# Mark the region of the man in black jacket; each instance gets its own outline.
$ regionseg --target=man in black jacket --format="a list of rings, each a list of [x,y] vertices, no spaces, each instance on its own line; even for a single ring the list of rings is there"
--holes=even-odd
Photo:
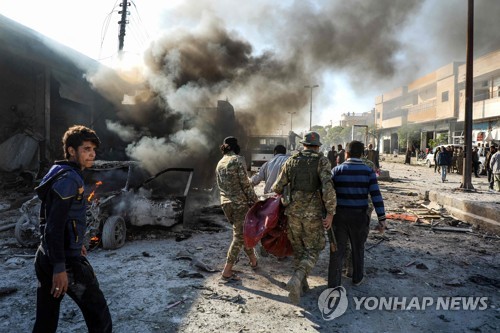
[[[57,330],[60,306],[61,301],[66,293],[75,301],[82,311],[89,332],[112,332],[112,322],[107,303],[101,290],[92,267],[86,257],[87,252],[83,242],[86,229],[86,201],[84,197],[84,184],[81,171],[92,166],[96,155],[95,150],[100,142],[95,132],[87,127],[77,125],[69,128],[63,136],[63,147],[66,160],[57,162],[43,178],[41,184],[36,189],[37,195],[42,201],[40,212],[40,223],[41,243],[36,254],[35,265],[35,270],[38,281],[36,319],[33,332],[53,332]]]

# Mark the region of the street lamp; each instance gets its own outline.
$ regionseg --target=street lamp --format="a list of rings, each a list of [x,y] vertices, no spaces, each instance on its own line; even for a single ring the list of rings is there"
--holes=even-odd
[[[288,112],[286,113],[290,114],[290,131],[293,131],[292,124],[292,118],[295,113],[296,115],[296,112]]]
[[[319,85],[315,85],[311,86],[307,85],[303,87],[306,88],[310,88],[310,120],[310,127],[309,129],[311,132],[312,128],[312,94],[313,88],[319,87]]]

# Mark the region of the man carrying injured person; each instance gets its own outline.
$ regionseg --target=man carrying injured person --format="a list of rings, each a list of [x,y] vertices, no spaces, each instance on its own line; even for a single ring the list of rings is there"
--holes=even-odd
[[[275,183],[272,190],[278,194],[282,194],[285,186],[290,185],[291,198],[289,204],[284,211],[288,218],[288,237],[292,245],[294,258],[294,273],[287,285],[290,301],[295,304],[299,303],[302,292],[308,290],[307,277],[317,262],[320,252],[325,246],[325,229],[328,230],[331,226],[335,204],[335,194],[332,183],[330,170],[331,166],[329,160],[318,151],[321,145],[319,133],[309,131],[300,142],[305,149],[293,155],[285,162]],[[323,212],[326,207],[326,217],[323,219]]]

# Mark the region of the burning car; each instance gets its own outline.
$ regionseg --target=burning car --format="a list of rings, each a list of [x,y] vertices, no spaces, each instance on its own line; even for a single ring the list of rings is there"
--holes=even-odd
[[[118,249],[125,244],[127,226],[143,226],[147,225],[169,227],[175,224],[184,222],[186,201],[191,184],[194,170],[190,168],[167,168],[153,175],[146,171],[139,162],[131,161],[96,161],[92,168],[85,170],[84,175],[88,203],[87,208],[87,225],[86,244],[91,248],[101,245],[106,249]],[[24,204],[21,208],[22,216],[17,223],[15,231],[16,238],[21,245],[28,246],[39,241],[38,228],[38,220],[39,200],[35,197]]]

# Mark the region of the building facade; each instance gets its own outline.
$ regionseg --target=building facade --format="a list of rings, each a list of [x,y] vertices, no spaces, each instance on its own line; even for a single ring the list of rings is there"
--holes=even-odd
[[[406,86],[400,87],[375,98],[375,125],[380,134],[378,145],[380,151],[386,153],[406,147],[399,147],[398,141],[398,130],[403,126],[409,126],[420,132],[420,139],[410,143],[416,148],[424,149],[428,147],[432,139],[441,143],[463,143],[464,137],[465,102],[465,79],[466,67],[465,62],[453,62],[410,83]],[[474,70],[473,79],[474,84],[473,99],[473,129],[472,138],[473,144],[483,144],[488,145],[500,139],[500,50],[475,59],[473,66]]]

